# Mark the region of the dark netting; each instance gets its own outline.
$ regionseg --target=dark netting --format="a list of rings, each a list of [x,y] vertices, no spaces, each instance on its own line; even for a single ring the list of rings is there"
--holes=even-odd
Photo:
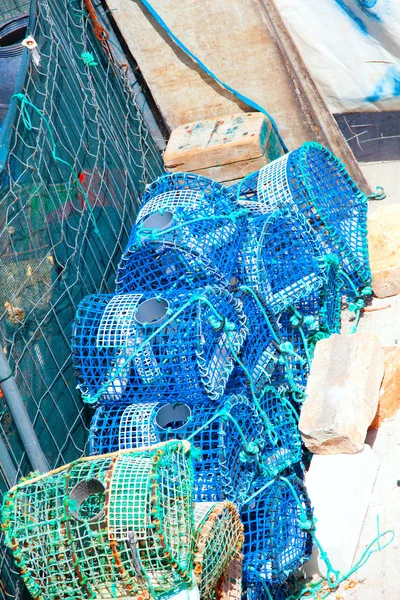
[[[239,352],[247,333],[243,311],[240,303],[225,289],[208,287],[193,294],[171,291],[156,295],[150,292],[146,294],[95,295],[86,297],[78,307],[73,332],[73,359],[81,391],[86,402],[91,403],[98,401],[110,403],[133,402],[136,398],[145,397],[147,401],[158,398],[182,400],[188,397],[201,401],[202,396],[217,400],[222,396],[234,363],[229,349]]]
[[[243,566],[248,580],[256,582],[260,579],[271,585],[283,583],[294,571],[310,558],[312,549],[312,538],[309,531],[312,526],[312,512],[309,499],[303,483],[295,475],[291,475],[286,478],[280,478],[275,480],[255,497],[245,504],[241,511],[241,517],[244,527],[244,561]]]
[[[89,0],[36,0],[32,5],[26,34],[34,38],[32,49],[23,49],[15,90],[19,95],[11,99],[0,135],[0,293],[2,346],[6,351],[27,409],[50,466],[55,467],[83,454],[87,435],[82,403],[76,385],[70,354],[70,332],[76,306],[84,295],[97,292],[109,292],[114,282],[116,263],[127,242],[145,184],[162,173],[162,162],[138,109],[134,95],[112,53],[101,26],[88,18]],[[1,431],[19,475],[27,473],[31,468],[9,413],[3,401]],[[0,0],[0,21],[4,21],[29,13],[29,3],[15,0]],[[19,595],[19,590],[9,583],[9,569],[2,556],[1,594]],[[2,493],[7,486],[0,482]]]
[[[16,18],[18,18],[29,13],[30,7],[30,0],[1,0],[0,5],[0,26]]]

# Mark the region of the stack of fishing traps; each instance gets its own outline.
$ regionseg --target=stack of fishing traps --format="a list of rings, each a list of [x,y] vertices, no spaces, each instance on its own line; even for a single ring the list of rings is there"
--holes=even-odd
[[[194,174],[168,174],[147,187],[129,242],[118,266],[115,294],[87,296],[77,309],[72,338],[73,359],[83,400],[94,407],[89,440],[90,456],[48,475],[20,483],[6,498],[2,527],[29,590],[35,598],[169,598],[258,600],[290,597],[290,576],[311,556],[313,525],[312,509],[303,483],[304,459],[297,422],[316,341],[339,331],[342,298],[357,312],[371,289],[366,238],[367,201],[336,158],[316,143],[307,143],[229,188]]]

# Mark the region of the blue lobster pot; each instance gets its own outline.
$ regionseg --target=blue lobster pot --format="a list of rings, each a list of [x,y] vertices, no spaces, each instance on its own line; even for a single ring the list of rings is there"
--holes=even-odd
[[[194,254],[198,261],[204,259],[206,268],[209,263],[230,282],[243,235],[247,210],[238,207],[224,186],[208,178],[188,173],[174,173],[164,175],[148,186],[142,200],[142,206],[140,210],[128,244],[127,251],[147,242],[169,243],[179,250],[183,250]]]
[[[325,271],[326,267],[315,236],[302,216],[287,209],[273,211],[267,214],[256,212],[249,218],[247,232],[239,255],[238,266],[238,277],[241,283],[252,288],[260,294],[269,309],[276,314],[322,287],[326,280]]]
[[[122,256],[117,269],[116,282],[116,293],[129,293],[133,291],[149,291],[154,290],[158,292],[187,289],[189,290],[212,285],[228,288],[230,284],[205,256],[201,256],[194,250],[189,251],[176,247],[172,242],[154,242],[148,241],[136,246],[130,244]]]
[[[276,479],[252,500],[245,504],[241,511],[241,519],[244,526],[244,534],[245,538],[243,550],[244,558],[243,566],[247,578],[256,582],[262,580],[268,585],[278,585],[283,583],[288,577],[292,573],[311,557],[312,547],[312,537],[310,533],[313,524],[311,505],[304,485],[296,476],[291,475],[285,479]]]
[[[151,293],[96,295],[85,297],[78,307],[73,328],[72,345],[73,362],[84,401],[94,403],[100,400],[112,404],[133,402],[139,398],[148,400],[181,400],[185,398],[218,400],[223,394],[227,381],[234,366],[234,356],[239,352],[248,333],[241,304],[224,288],[204,288],[191,295],[181,292],[165,292],[156,296]]]
[[[367,240],[367,198],[348,174],[343,164],[327,149],[315,142],[308,143],[261,168],[257,177],[253,173],[235,188],[229,188],[231,193],[237,195],[239,205],[248,207],[252,201],[262,208],[263,212],[270,212],[278,208],[287,207],[291,210],[300,212],[307,220],[318,238],[318,242],[326,253],[337,255],[340,259],[341,265],[352,281],[355,287],[360,291],[371,282]]]
[[[170,439],[188,439],[202,451],[202,460],[197,469],[197,501],[238,500],[233,498],[235,485],[241,472],[248,477],[250,464],[252,478],[256,467],[257,474],[265,479],[271,479],[301,459],[301,440],[294,411],[288,399],[275,389],[270,388],[260,402],[262,413],[242,394],[226,396],[221,406],[210,402],[188,403],[139,402],[128,406],[124,405],[114,406],[100,405],[93,416],[89,437],[90,454],[100,454],[151,445]],[[221,478],[225,496],[216,493],[216,482]],[[244,447],[238,427],[247,440],[248,448]],[[226,462],[225,467],[218,463],[218,456]],[[233,444],[237,444],[237,455]],[[224,449],[224,460],[221,453]]]
[[[28,24],[28,16],[26,15],[12,19],[0,26],[0,79],[1,83],[0,88],[0,128],[3,123],[8,110],[11,98],[14,93],[16,82],[20,68],[24,47],[21,43],[26,36],[26,32]]]
[[[226,398],[219,407],[211,403],[191,405],[180,403],[170,403],[166,404],[153,402],[136,404],[125,407],[114,407],[110,410],[105,406],[99,406],[93,418],[90,430],[90,453],[94,454],[132,448],[138,448],[173,439],[188,439],[199,451],[199,459],[194,465],[195,484],[194,499],[198,502],[212,502],[226,499],[239,503],[243,502],[258,471],[258,453],[263,449],[264,427],[262,421],[256,409],[248,399],[241,395],[233,395]]]

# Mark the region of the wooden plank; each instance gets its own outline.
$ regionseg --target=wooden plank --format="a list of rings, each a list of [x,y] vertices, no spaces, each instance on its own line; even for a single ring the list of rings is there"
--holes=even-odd
[[[275,41],[263,21],[260,9],[253,0],[181,0],[177,5],[176,0],[152,0],[152,4],[175,34],[223,80],[257,102],[273,115],[289,148],[294,149],[306,140],[319,139],[318,131],[309,115],[303,113],[302,104]],[[139,66],[157,104],[168,126],[171,130],[185,123],[240,112],[248,112],[248,107],[218,85],[175,45],[138,1],[126,0],[106,0],[118,26]]]

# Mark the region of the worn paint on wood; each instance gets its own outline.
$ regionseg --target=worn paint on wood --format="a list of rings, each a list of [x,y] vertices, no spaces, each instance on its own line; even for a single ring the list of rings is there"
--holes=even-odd
[[[164,163],[167,170],[175,172],[182,171],[194,172],[214,179],[221,182],[228,181],[237,177],[242,177],[260,168],[269,162],[278,158],[283,154],[283,150],[269,120],[260,113],[238,113],[234,115],[226,115],[216,119],[207,119],[180,126],[172,132],[164,157]]]

